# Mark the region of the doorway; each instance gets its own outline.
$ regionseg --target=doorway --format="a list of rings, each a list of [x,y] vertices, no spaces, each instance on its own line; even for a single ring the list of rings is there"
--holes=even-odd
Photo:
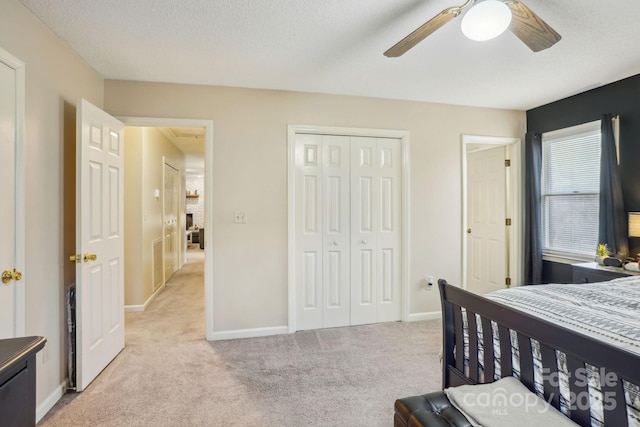
[[[522,283],[521,241],[522,235],[521,195],[522,191],[521,148],[520,140],[516,138],[490,137],[463,135],[462,140],[462,275],[463,287],[473,292],[484,294],[491,291]]]
[[[205,194],[209,195],[203,199],[206,214],[204,220],[204,233],[205,241],[211,242],[213,234],[212,220],[213,206],[211,194],[213,186],[213,172],[212,168],[213,152],[213,122],[209,120],[141,118],[142,117],[118,117],[126,126],[137,127],[170,128],[203,128],[205,152],[204,157],[204,182]],[[212,274],[213,262],[210,251],[204,246],[204,271],[205,339],[213,340],[213,302],[211,296],[213,292]],[[186,227],[186,217],[178,222]],[[185,183],[185,176],[181,174],[180,181]],[[186,195],[181,195],[179,199],[186,198]],[[184,232],[180,228],[179,232]]]

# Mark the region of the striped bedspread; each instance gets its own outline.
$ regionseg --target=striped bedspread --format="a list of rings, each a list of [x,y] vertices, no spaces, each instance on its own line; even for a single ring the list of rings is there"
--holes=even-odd
[[[486,295],[487,298],[577,331],[640,355],[640,276],[632,276],[606,282],[579,284],[559,284],[528,286],[499,290]]]
[[[640,356],[640,277],[632,276],[606,282],[583,284],[555,284],[520,287],[496,291],[484,296],[492,300],[584,334],[636,354]],[[640,387],[625,382],[625,396],[630,415],[629,426],[640,426]],[[603,426],[598,408],[602,406],[598,375],[594,368],[593,377],[588,379],[592,403],[592,426]],[[514,369],[516,376],[519,363],[514,356]],[[559,357],[559,363],[566,363],[563,357]],[[493,347],[497,346],[496,340]]]

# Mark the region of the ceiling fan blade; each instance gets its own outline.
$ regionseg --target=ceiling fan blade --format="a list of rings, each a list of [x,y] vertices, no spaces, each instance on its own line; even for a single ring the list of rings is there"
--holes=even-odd
[[[411,33],[385,52],[384,55],[388,57],[398,57],[402,55],[421,41],[431,34],[454,18],[459,15],[461,7],[453,7],[444,10]]]
[[[538,52],[552,46],[562,38],[556,31],[520,1],[505,1],[512,13],[512,20],[510,30],[534,52]]]

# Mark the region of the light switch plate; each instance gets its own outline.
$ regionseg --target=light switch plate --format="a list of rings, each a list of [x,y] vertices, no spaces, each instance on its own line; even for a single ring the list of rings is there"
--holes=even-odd
[[[246,212],[242,211],[235,211],[234,214],[234,222],[237,223],[247,223],[246,214]]]

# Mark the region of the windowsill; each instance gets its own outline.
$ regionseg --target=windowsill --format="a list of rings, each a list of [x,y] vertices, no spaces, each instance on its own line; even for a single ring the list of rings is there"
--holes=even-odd
[[[550,253],[543,253],[543,260],[557,263],[568,264],[572,264],[582,262],[589,262],[594,261],[595,255],[591,257],[584,255],[572,254]]]

